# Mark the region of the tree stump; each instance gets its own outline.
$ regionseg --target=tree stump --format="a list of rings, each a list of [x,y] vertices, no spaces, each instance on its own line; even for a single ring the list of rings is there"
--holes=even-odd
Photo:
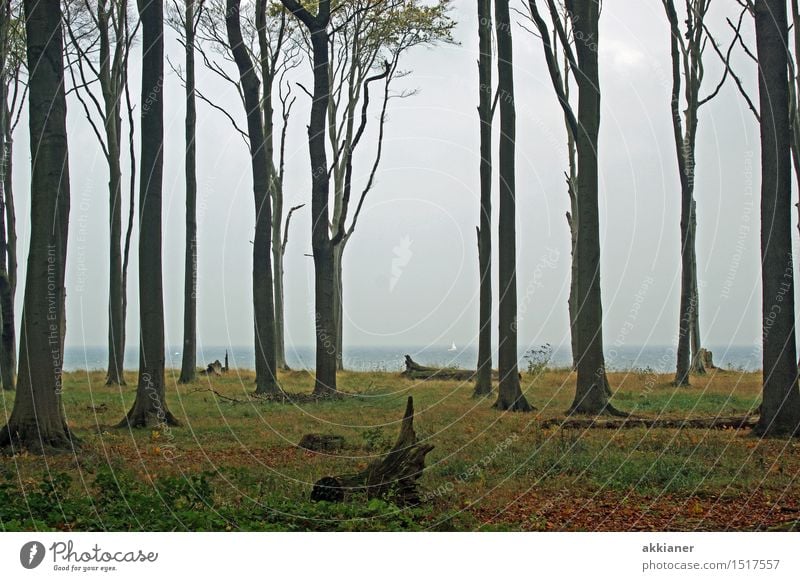
[[[702,366],[707,370],[717,369],[713,362],[713,353],[705,348],[701,348],[698,353],[698,357],[702,363]]]
[[[223,371],[223,367],[219,360],[215,360],[215,361],[209,364],[206,369],[200,372],[201,375],[208,375],[221,376]]]
[[[345,438],[339,435],[311,433],[304,435],[298,443],[298,447],[306,450],[318,452],[335,452],[345,448]]]
[[[392,449],[384,456],[370,463],[365,470],[358,473],[324,477],[316,482],[311,494],[311,501],[342,502],[355,494],[362,493],[368,498],[385,498],[403,506],[419,504],[420,500],[417,482],[425,469],[425,457],[435,446],[418,443],[413,426],[414,413],[413,398],[409,396],[398,439]]]

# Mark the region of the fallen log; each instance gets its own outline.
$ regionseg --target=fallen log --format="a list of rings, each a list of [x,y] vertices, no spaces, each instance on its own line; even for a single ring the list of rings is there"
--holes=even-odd
[[[401,375],[412,379],[425,380],[429,379],[440,380],[468,381],[473,380],[477,372],[476,370],[469,370],[454,368],[440,368],[423,366],[414,361],[410,355],[405,355],[405,369]],[[493,379],[497,379],[497,371],[493,369],[492,373]]]
[[[630,428],[707,429],[752,429],[756,424],[756,420],[750,415],[738,417],[716,418],[701,418],[683,419],[643,418],[630,417],[622,419],[588,418],[555,418],[544,421],[540,425],[542,429],[546,429],[555,427],[563,429],[623,429]]]
[[[341,502],[356,494],[365,494],[367,498],[382,498],[394,501],[400,505],[417,505],[420,501],[417,481],[422,474],[425,467],[425,457],[435,446],[428,444],[422,444],[418,442],[413,426],[414,413],[412,397],[408,397],[407,404],[398,439],[393,447],[387,454],[371,463],[361,472],[336,476],[327,476],[315,482],[311,495],[311,501]]]

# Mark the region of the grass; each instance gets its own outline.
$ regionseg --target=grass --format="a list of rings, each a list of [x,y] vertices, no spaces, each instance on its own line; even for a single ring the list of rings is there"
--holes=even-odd
[[[26,454],[0,457],[0,530],[754,530],[777,526],[800,519],[800,445],[795,441],[757,439],[745,431],[670,429],[581,430],[540,429],[540,421],[562,415],[572,401],[575,377],[567,370],[546,370],[538,376],[522,376],[527,398],[540,411],[530,414],[499,413],[491,408],[492,400],[473,400],[471,383],[435,381],[416,383],[389,372],[341,373],[338,386],[347,396],[341,400],[299,404],[266,402],[251,398],[254,376],[248,372],[200,379],[193,385],[176,385],[177,373],[169,371],[168,402],[172,412],[185,424],[181,428],[131,431],[112,428],[130,407],[135,393],[135,374],[127,374],[128,387],[105,387],[103,372],[65,374],[63,401],[69,424],[82,442],[79,454],[44,458]],[[390,447],[397,434],[406,396],[414,395],[417,435],[435,445],[420,483],[425,501],[420,507],[402,509],[385,502],[360,499],[340,505],[307,501],[313,483],[322,476],[356,471]],[[672,388],[671,377],[646,371],[610,374],[615,406],[638,415],[682,418],[744,414],[758,406],[761,374],[719,371],[694,379],[692,388]],[[344,435],[347,449],[332,456],[300,450],[294,445],[309,431]],[[314,380],[307,372],[285,372],[280,378],[285,391],[310,393]],[[6,417],[11,411],[14,394],[2,393]],[[211,389],[240,403],[217,397]]]

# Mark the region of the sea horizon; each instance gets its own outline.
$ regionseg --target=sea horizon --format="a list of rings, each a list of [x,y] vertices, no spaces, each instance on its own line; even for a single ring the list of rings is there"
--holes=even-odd
[[[404,358],[406,354],[422,365],[446,367],[474,368],[477,357],[477,347],[470,345],[453,349],[445,345],[399,345],[395,346],[349,346],[344,348],[343,357],[345,369],[356,371],[375,371],[396,372],[404,369]],[[621,371],[635,369],[647,369],[663,373],[675,371],[676,347],[668,345],[608,347],[605,351],[607,369],[611,371]],[[712,346],[706,347],[713,353],[714,362],[717,367],[743,371],[758,371],[761,367],[761,346],[740,345]],[[230,367],[249,371],[256,367],[253,346],[203,346],[197,352],[197,366],[201,369],[216,360],[223,362],[227,350]],[[103,346],[66,346],[63,367],[64,371],[103,370],[107,367],[107,348]],[[315,365],[314,346],[290,346],[285,350],[289,368],[313,370]],[[548,361],[549,367],[568,367],[571,363],[571,352],[569,346],[554,346]],[[180,346],[169,346],[166,353],[166,368],[180,368],[182,352]],[[124,367],[131,372],[137,369],[138,346],[126,348]],[[530,349],[520,350],[519,363],[521,371],[526,368]]]

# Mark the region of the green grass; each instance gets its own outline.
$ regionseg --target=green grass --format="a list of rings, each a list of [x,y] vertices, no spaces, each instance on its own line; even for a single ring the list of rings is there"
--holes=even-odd
[[[252,372],[204,379],[192,385],[176,385],[177,374],[169,372],[168,402],[183,428],[132,431],[112,428],[129,408],[135,393],[135,374],[129,374],[127,388],[105,387],[102,372],[65,374],[63,402],[69,424],[81,440],[80,454],[43,458],[26,454],[0,458],[0,530],[630,530],[724,530],[772,527],[798,515],[800,456],[797,441],[759,440],[742,431],[670,429],[580,430],[540,429],[541,420],[562,416],[573,398],[574,376],[567,370],[549,370],[534,380],[524,375],[526,397],[540,410],[532,414],[499,413],[491,408],[492,400],[473,400],[471,383],[436,381],[416,383],[392,373],[341,373],[339,383],[345,399],[301,404],[266,402],[249,397],[254,388]],[[407,395],[414,395],[417,434],[435,445],[420,483],[426,501],[419,507],[401,509],[386,502],[361,498],[342,504],[308,502],[312,484],[322,476],[356,471],[390,447],[397,433]],[[759,399],[760,374],[721,372],[694,379],[692,388],[672,388],[669,377],[632,372],[611,374],[615,406],[642,416],[693,417],[743,414],[756,407]],[[348,446],[335,456],[298,450],[295,445],[309,431],[344,435]],[[314,379],[306,372],[288,372],[280,378],[286,391],[310,393]],[[2,394],[5,416],[11,412],[14,394]],[[215,397],[211,388],[240,404]]]

